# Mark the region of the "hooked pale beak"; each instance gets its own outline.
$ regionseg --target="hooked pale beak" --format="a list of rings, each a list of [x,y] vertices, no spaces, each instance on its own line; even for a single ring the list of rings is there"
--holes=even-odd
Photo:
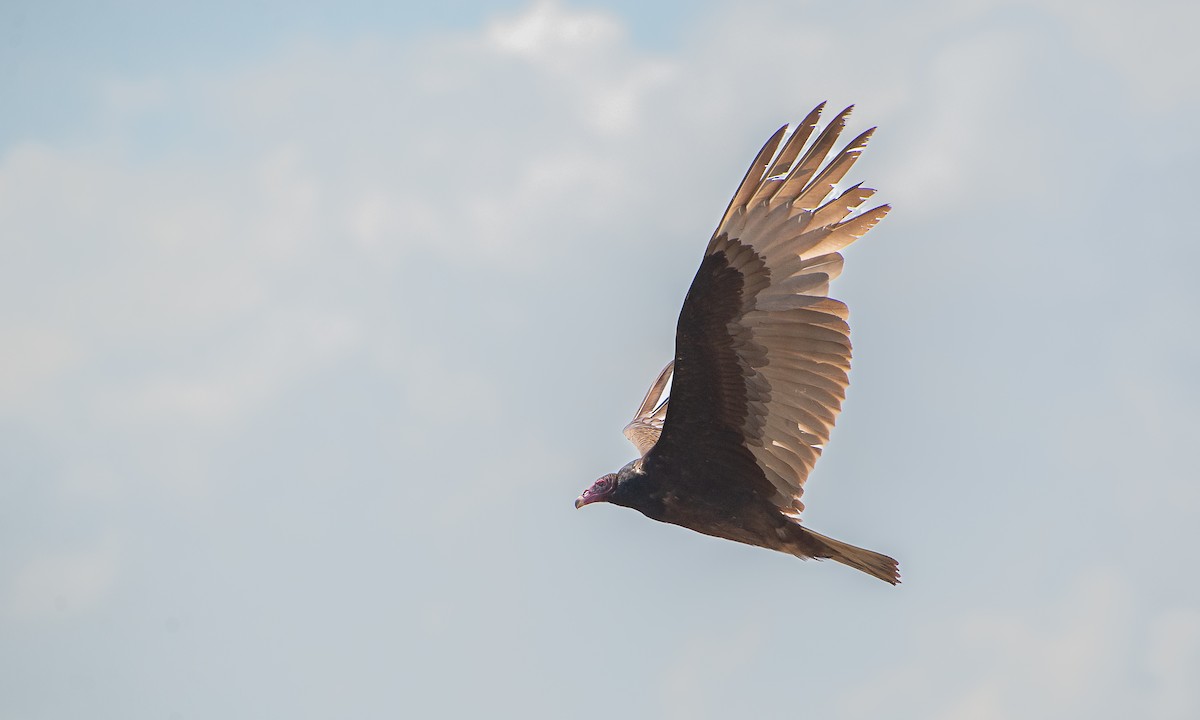
[[[616,485],[616,474],[610,474],[604,476],[596,481],[579,496],[575,502],[575,508],[578,509],[589,504],[606,501],[612,493]]]

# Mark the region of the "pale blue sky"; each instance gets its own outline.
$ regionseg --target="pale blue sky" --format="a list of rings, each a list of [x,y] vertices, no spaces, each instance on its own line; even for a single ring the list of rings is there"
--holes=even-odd
[[[9,3],[0,8],[0,679],[0,718],[625,717],[1028,718],[1196,718],[1200,704],[1200,580],[1189,570],[1200,536],[1194,448],[1200,425],[1198,247],[1190,211],[1197,190],[1200,9],[1174,2],[722,3],[297,4]],[[849,179],[875,186],[896,211],[852,249],[833,293],[851,305],[856,357],[846,409],[806,492],[807,522],[821,532],[898,557],[905,583],[896,589],[832,563],[811,563],[686,532],[616,507],[571,508],[580,489],[634,456],[620,430],[672,349],[675,316],[713,225],[761,141],[820,102],[858,105],[850,129],[881,128]]]

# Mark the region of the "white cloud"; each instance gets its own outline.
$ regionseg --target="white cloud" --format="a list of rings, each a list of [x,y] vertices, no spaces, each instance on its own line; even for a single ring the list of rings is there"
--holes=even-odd
[[[489,46],[503,54],[510,54],[530,62],[538,71],[555,80],[557,93],[573,98],[579,109],[581,120],[605,135],[627,134],[638,123],[640,107],[646,96],[675,79],[678,70],[675,63],[643,56],[629,46],[624,26],[613,16],[598,11],[569,9],[555,0],[539,0],[521,14],[493,21],[485,31]]]
[[[660,700],[663,717],[686,719],[714,717],[714,693],[729,692],[727,678],[752,665],[763,653],[768,640],[765,627],[753,621],[746,621],[743,625],[724,628],[718,633],[698,633],[678,649],[674,661],[664,672]],[[781,703],[786,702],[785,696],[779,699]]]
[[[70,551],[42,552],[35,555],[18,568],[9,580],[4,605],[8,616],[17,621],[46,621],[71,618],[90,611],[104,601],[115,587],[120,571],[120,547],[113,536],[102,539],[90,546]]]
[[[1200,690],[1195,679],[1200,676],[1200,610],[1193,607],[1170,611],[1156,618],[1152,626],[1148,654],[1148,665],[1157,685],[1153,704],[1147,708],[1153,717],[1169,720],[1195,718],[1200,711]]]
[[[527,9],[515,16],[497,19],[491,22],[486,31],[486,37],[499,50],[533,61],[555,72],[565,72],[576,67],[579,57],[595,53],[603,57],[611,47],[625,38],[624,27],[611,15],[599,11],[567,9],[554,0],[538,0]]]
[[[1200,25],[1200,5],[1170,0],[1133,4],[1119,0],[1104,0],[1087,4],[1086,10],[1069,0],[1055,0],[1045,6],[1055,11],[1079,47],[1113,67],[1125,82],[1124,91],[1132,95],[1153,114],[1159,114],[1200,101],[1200,54],[1194,49],[1194,28]]]
[[[7,148],[0,159],[0,232],[18,252],[2,272],[16,313],[0,326],[7,346],[18,348],[0,385],[0,412],[49,431],[69,418],[86,433],[132,444],[140,428],[190,433],[196,443],[228,430],[318,369],[378,342],[371,330],[395,314],[388,308],[350,299],[363,288],[356,276],[434,258],[462,262],[466,273],[529,272],[523,265],[545,262],[540,251],[612,212],[628,193],[631,151],[615,152],[602,137],[636,127],[648,92],[670,76],[664,65],[629,48],[621,25],[611,16],[542,3],[479,30],[427,40],[415,47],[368,39],[332,46],[301,42],[250,68],[184,76],[105,80],[101,115],[85,143],[27,143]],[[167,152],[148,151],[133,141],[146,123],[172,141]],[[420,290],[399,287],[390,302],[421,306]],[[413,361],[429,350],[416,346]],[[76,377],[83,392],[68,389]],[[395,370],[405,375],[406,357]]]
[[[1014,30],[985,30],[958,37],[935,54],[920,96],[929,98],[914,132],[889,174],[887,188],[897,207],[926,219],[977,206],[982,197],[1005,197],[1005,202],[1028,204],[1047,190],[1052,173],[1045,171],[1045,148],[1055,133],[1031,132],[1027,110],[1014,100],[1020,95],[1020,85],[1031,69],[1028,40]]]
[[[0,407],[11,413],[31,411],[57,378],[77,364],[77,352],[74,346],[75,339],[58,328],[37,327],[15,319],[5,324],[4,335],[8,351],[0,355]]]
[[[1183,677],[1194,678],[1193,668],[1200,662],[1200,617],[1192,610],[1147,611],[1117,571],[1110,570],[1078,575],[1062,595],[1047,604],[1043,596],[1031,594],[1024,607],[966,611],[913,632],[920,638],[914,656],[905,658],[901,667],[889,668],[864,686],[860,695],[845,704],[850,717],[877,717],[891,707],[919,708],[921,716],[960,720],[989,720],[1001,718],[1126,717],[1131,713],[1148,712],[1152,717],[1181,718],[1200,701],[1200,689]],[[1129,681],[1148,672],[1156,679],[1152,686]]]

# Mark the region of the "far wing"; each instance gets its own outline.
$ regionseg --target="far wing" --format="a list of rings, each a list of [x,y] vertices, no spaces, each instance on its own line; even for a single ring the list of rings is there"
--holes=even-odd
[[[851,109],[844,110],[810,143],[822,106],[816,107],[783,144],[786,126],[775,133],[757,156],[715,232],[684,303],[678,323],[671,406],[654,454],[689,466],[680,476],[707,486],[693,490],[711,493],[745,489],[775,503],[785,514],[799,518],[803,485],[829,436],[845,396],[851,353],[846,305],[828,297],[829,281],[842,272],[843,256],[837,251],[865,234],[891,209],[886,204],[849,217],[875,191],[855,185],[829,200],[830,193],[860,155],[874,129],[859,135],[825,164]]]
[[[668,407],[668,400],[662,399],[666,386],[671,379],[674,363],[670,362],[660,373],[650,388],[631,422],[622,431],[644,457],[659,439]]]

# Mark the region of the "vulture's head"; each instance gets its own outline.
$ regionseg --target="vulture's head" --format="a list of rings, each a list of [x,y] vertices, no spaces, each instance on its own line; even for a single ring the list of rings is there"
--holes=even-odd
[[[617,486],[617,474],[613,473],[609,473],[598,479],[576,499],[575,504],[576,509],[580,508],[588,504],[607,501]]]
[[[634,477],[645,474],[642,465],[642,459],[639,458],[627,464],[616,473],[607,474],[598,479],[576,499],[575,505],[577,509],[589,504],[599,502],[613,502],[615,494],[625,486],[628,480]]]

